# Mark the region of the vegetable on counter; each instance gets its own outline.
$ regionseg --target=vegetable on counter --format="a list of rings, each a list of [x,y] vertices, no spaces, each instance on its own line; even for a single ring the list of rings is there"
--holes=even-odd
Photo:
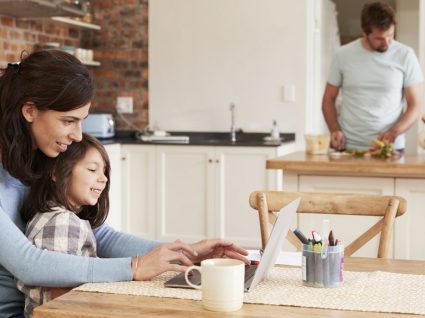
[[[383,141],[376,139],[374,140],[373,140],[371,148],[367,149],[368,150],[350,149],[346,150],[346,153],[350,154],[357,157],[370,156],[382,158],[388,158],[392,156],[393,152],[393,143],[387,141]]]

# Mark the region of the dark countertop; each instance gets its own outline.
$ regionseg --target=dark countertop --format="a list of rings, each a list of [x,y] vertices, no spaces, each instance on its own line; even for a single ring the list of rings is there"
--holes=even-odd
[[[230,139],[230,132],[169,132],[171,136],[189,136],[189,142],[156,141],[154,142],[145,142],[137,138],[136,137],[136,131],[117,131],[115,138],[100,139],[104,145],[117,143],[124,144],[156,145],[167,145],[190,146],[196,145],[203,146],[219,146],[268,147],[277,147],[287,143],[295,141],[295,133],[280,133],[281,139],[280,141],[264,141],[264,137],[270,136],[270,133],[261,133],[239,132],[236,135],[236,142],[232,143]]]

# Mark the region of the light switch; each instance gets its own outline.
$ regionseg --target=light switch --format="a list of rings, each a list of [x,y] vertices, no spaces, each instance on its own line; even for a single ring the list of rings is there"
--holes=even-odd
[[[283,85],[282,88],[282,102],[295,102],[296,98],[296,93],[295,86],[290,84],[286,85]]]

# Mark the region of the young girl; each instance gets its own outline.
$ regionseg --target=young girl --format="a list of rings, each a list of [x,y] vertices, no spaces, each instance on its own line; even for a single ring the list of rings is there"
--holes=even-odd
[[[87,134],[83,134],[82,142],[71,144],[65,153],[55,159],[44,158],[41,170],[42,176],[32,184],[29,194],[23,204],[21,212],[24,221],[27,222],[26,235],[36,247],[68,254],[91,257],[96,257],[96,241],[92,229],[103,224],[108,214],[109,202],[108,192],[109,188],[110,165],[108,156],[103,146],[98,140]],[[30,317],[34,308],[52,299],[55,295],[55,290],[45,287],[25,286],[23,282],[18,281],[17,288],[26,294],[25,305],[25,316]]]

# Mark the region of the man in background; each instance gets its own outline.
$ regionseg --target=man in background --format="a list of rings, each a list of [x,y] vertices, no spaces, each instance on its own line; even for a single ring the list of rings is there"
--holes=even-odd
[[[419,118],[421,113],[420,90],[420,84],[424,79],[417,58],[411,48],[393,39],[396,24],[394,10],[387,4],[382,2],[366,3],[362,10],[361,17],[362,37],[339,48],[332,62],[328,79],[322,103],[322,109],[326,122],[331,134],[331,147],[337,150],[350,149],[366,149],[370,148],[374,139],[395,143],[392,148],[403,151],[405,147],[405,139],[404,134]],[[342,92],[342,104],[337,114],[336,101],[340,88]],[[404,112],[404,98],[406,102],[406,108]]]

